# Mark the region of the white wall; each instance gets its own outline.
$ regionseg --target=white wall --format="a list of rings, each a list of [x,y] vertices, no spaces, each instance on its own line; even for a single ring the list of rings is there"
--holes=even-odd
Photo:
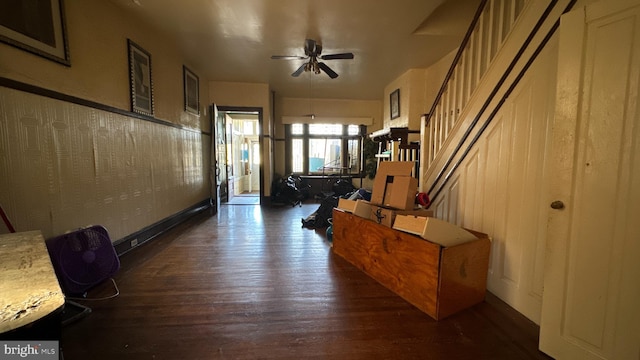
[[[412,130],[416,130],[420,128],[420,120],[422,115],[428,113],[450,67],[456,52],[452,51],[436,63],[425,69],[410,69],[386,86],[384,91],[383,106],[383,128],[396,127],[407,127]],[[400,116],[394,119],[390,119],[390,94],[397,89],[399,89],[400,99]]]
[[[492,239],[492,247],[488,283],[488,289],[510,305],[538,324],[540,322],[546,237],[546,212],[548,206],[541,197],[547,186],[550,174],[545,173],[549,150],[550,127],[555,101],[555,84],[557,60],[557,39],[553,38],[543,51],[492,121],[466,158],[454,173],[442,192],[431,207],[438,217],[468,228],[487,233]]]

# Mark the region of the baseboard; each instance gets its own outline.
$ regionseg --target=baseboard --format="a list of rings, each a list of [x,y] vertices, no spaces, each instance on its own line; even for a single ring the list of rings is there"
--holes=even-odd
[[[114,242],[114,247],[118,255],[120,256],[137,247],[151,240],[157,236],[165,232],[195,215],[211,208],[211,203],[210,199],[206,199],[194,205],[153,224]]]

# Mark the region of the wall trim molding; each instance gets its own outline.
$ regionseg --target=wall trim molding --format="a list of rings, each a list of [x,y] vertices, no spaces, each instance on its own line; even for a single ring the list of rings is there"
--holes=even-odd
[[[124,116],[138,119],[191,132],[195,132],[210,136],[211,134],[168,121],[149,116],[136,113],[93,101],[66,94],[55,91],[4,77],[0,77],[0,86],[16,90],[33,94],[71,103]]]
[[[118,255],[121,256],[133,249],[151,240],[176,226],[185,221],[193,216],[212,208],[211,199],[207,198],[189,207],[166,218],[124,237],[113,242],[114,247]],[[137,238],[137,244],[133,245],[130,243]]]

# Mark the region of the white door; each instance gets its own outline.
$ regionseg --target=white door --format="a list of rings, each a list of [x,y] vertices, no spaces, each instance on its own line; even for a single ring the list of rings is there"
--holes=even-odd
[[[252,192],[260,192],[260,145],[258,141],[251,141],[250,157],[250,161],[251,187],[250,187]]]
[[[540,349],[557,359],[640,359],[640,112],[638,98],[640,71],[640,0],[603,0],[565,14],[561,20],[558,68],[558,89],[553,133],[551,183],[548,201],[555,203],[549,214],[540,340]]]

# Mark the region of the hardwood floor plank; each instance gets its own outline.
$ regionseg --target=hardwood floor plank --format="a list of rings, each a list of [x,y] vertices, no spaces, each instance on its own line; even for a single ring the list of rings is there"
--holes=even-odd
[[[121,296],[107,301],[85,302],[94,310],[91,315],[64,328],[61,342],[65,360],[86,359],[432,359],[550,359],[537,350],[537,327],[490,293],[485,302],[438,322],[423,313],[332,252],[323,230],[301,228],[301,220],[317,209],[317,203],[294,207],[223,206],[217,216],[201,214],[123,256],[121,269],[115,277]],[[89,298],[108,296],[113,291],[111,282],[107,281],[89,292]]]

